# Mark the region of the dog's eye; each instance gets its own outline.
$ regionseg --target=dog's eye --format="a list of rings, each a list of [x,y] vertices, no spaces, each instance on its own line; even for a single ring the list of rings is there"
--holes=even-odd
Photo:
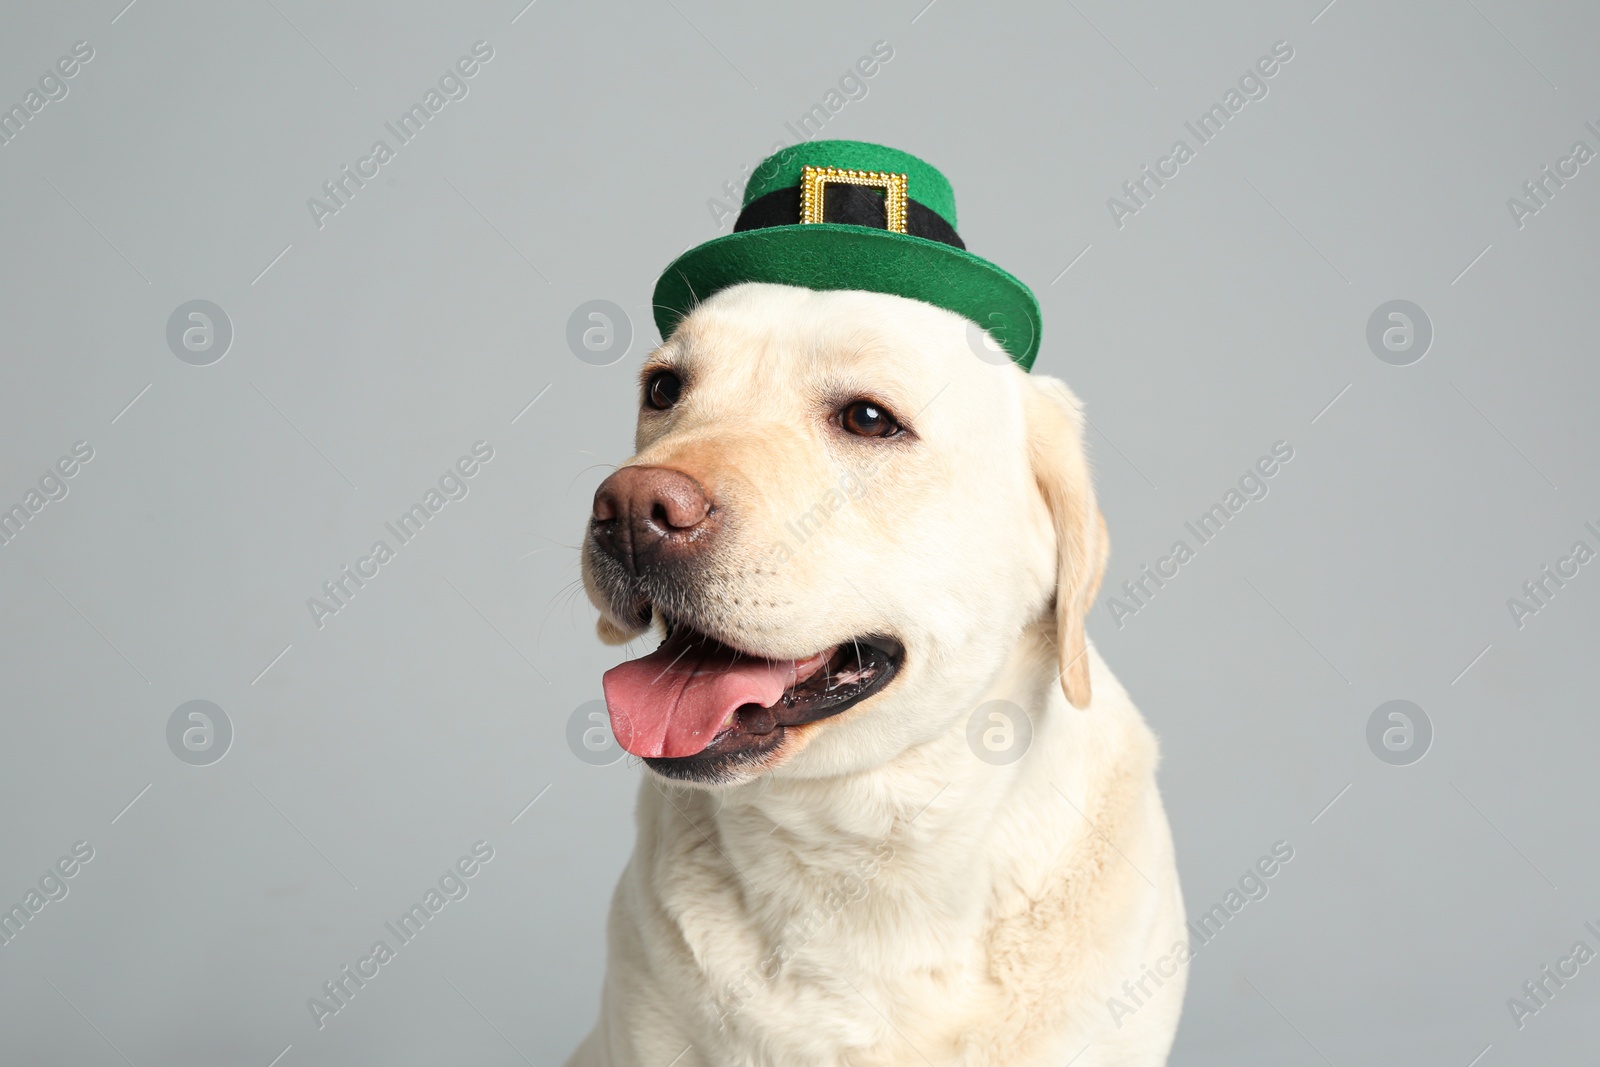
[[[886,409],[872,401],[854,401],[843,409],[840,416],[842,427],[849,433],[864,437],[888,437],[900,432],[900,426]]]
[[[671,407],[679,398],[683,383],[677,374],[669,370],[660,370],[651,375],[647,381],[645,391],[646,402],[649,407],[658,410],[664,410]]]

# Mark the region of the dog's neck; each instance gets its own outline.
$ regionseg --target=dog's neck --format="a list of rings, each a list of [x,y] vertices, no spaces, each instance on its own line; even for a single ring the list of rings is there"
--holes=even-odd
[[[876,872],[887,855],[898,865],[918,865],[919,856],[929,858],[928,868],[918,872],[919,884],[978,899],[986,895],[985,880],[972,869],[949,864],[953,842],[970,842],[976,858],[1007,798],[1029,778],[1045,772],[1046,760],[1025,758],[998,767],[977,758],[967,742],[967,714],[956,714],[950,727],[934,740],[913,747],[870,772],[819,779],[768,777],[721,795],[697,793],[695,802],[674,801],[717,842],[717,846],[748,887],[759,886],[775,909],[792,908],[864,871]],[[1047,629],[1033,628],[1015,648],[970,708],[992,699],[1006,699],[1024,708],[1034,724],[1033,748],[1059,751],[1076,711],[1066,703],[1059,685],[1053,642]]]
[[[647,781],[641,803],[640,844],[630,868],[661,904],[651,914],[687,947],[697,979],[685,994],[719,1035],[735,1027],[773,1040],[792,1029],[793,1004],[827,1002],[833,1027],[817,1040],[844,1046],[877,1018],[873,1003],[897,1003],[905,1025],[919,1033],[945,1032],[955,1042],[966,1025],[938,1015],[917,1016],[917,1004],[959,1004],[971,1019],[992,1020],[1039,980],[1031,969],[1036,907],[1057,931],[1036,966],[1053,968],[1082,941],[1069,916],[1097,891],[1110,900],[1135,900],[1138,887],[1121,883],[1152,840],[1138,783],[1147,783],[1155,752],[1137,712],[1091,646],[1089,654],[1096,698],[1086,710],[1073,709],[1060,688],[1053,636],[1048,629],[1026,635],[982,692],[961,698],[970,709],[996,698],[1019,704],[1034,722],[1033,742],[1021,759],[994,766],[967,746],[967,713],[956,712],[944,733],[863,774],[823,779],[773,778],[719,794]],[[1128,870],[1111,862],[1092,841],[1109,833],[1134,855]],[[1008,994],[995,985],[996,966],[1009,975]]]

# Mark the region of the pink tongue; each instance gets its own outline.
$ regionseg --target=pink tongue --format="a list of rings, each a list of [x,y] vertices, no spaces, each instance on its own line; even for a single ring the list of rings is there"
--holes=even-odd
[[[732,711],[748,703],[771,707],[798,677],[796,665],[789,661],[773,661],[737,654],[727,647],[692,636],[666,642],[652,654],[620,664],[604,674],[603,686],[614,735],[625,750],[639,757],[679,757],[697,754],[708,746]]]

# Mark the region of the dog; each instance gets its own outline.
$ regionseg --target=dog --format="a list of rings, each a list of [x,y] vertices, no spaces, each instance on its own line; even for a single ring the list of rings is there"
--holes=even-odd
[[[1170,832],[1155,780],[1157,743],[1134,705],[1087,638],[1084,624],[1106,564],[1107,540],[1086,460],[1079,402],[1061,381],[1029,374],[977,345],[968,319],[903,296],[745,282],[702,301],[643,364],[635,455],[598,487],[581,560],[601,639],[617,645],[657,631],[661,648],[607,672],[605,690],[616,740],[643,761],[635,850],[612,899],[600,1019],[568,1067],[701,1067],[806,1065],[1154,1065],[1167,1061],[1186,981],[1185,921]]]

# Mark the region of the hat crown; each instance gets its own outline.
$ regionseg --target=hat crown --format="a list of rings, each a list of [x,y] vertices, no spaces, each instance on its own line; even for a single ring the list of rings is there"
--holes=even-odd
[[[819,140],[800,143],[781,150],[766,158],[755,170],[745,188],[743,207],[772,192],[799,186],[804,167],[812,167],[905,174],[908,180],[908,195],[943,218],[953,230],[958,226],[953,188],[937,169],[911,154],[892,148],[867,142],[840,140]]]

